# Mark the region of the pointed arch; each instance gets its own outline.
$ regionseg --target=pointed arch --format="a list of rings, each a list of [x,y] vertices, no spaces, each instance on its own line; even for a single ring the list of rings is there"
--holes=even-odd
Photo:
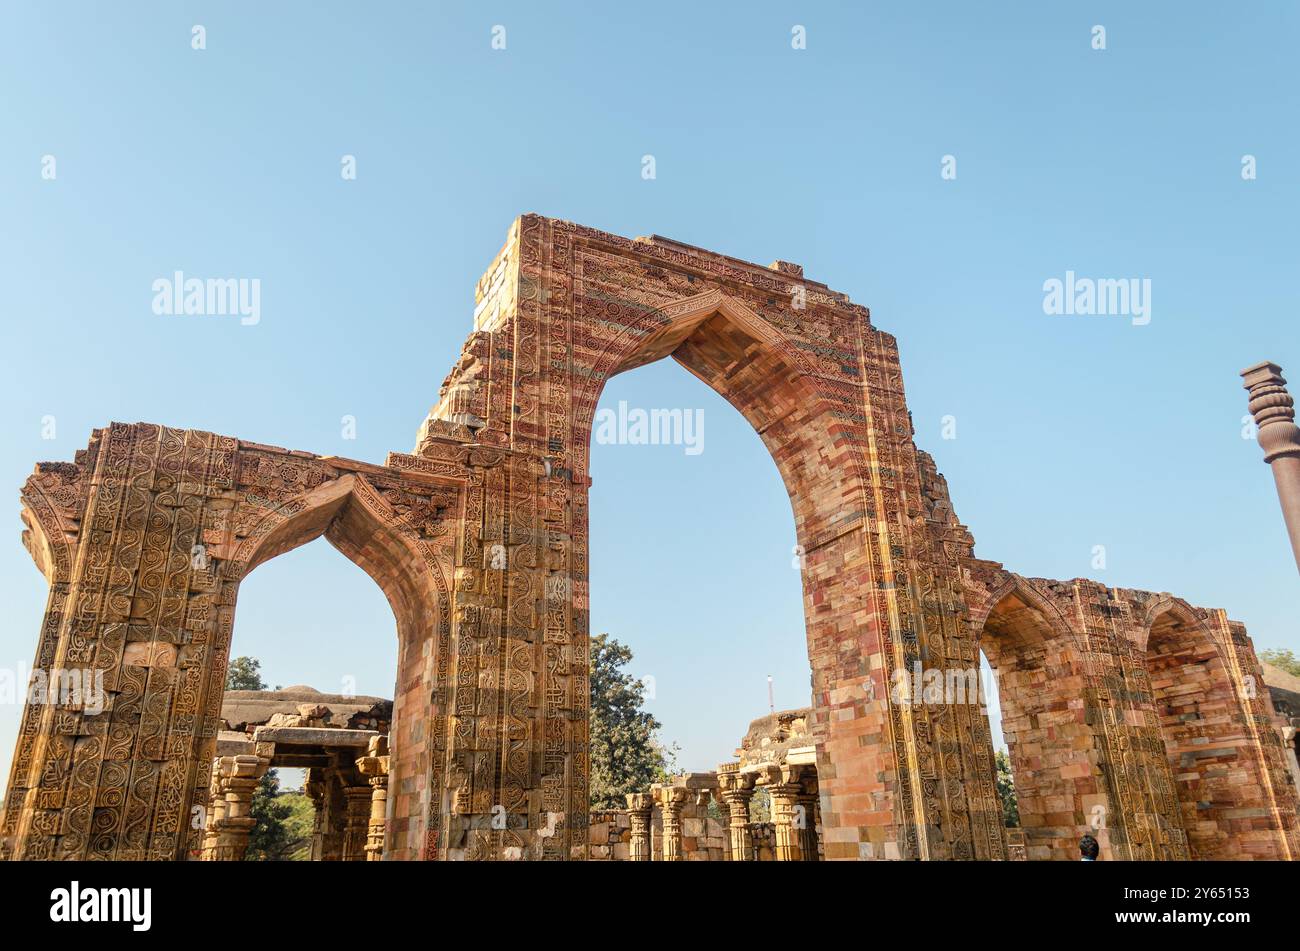
[[[1267,786],[1254,719],[1243,691],[1223,612],[1205,612],[1172,595],[1162,594],[1146,608],[1138,634],[1138,644],[1150,685],[1150,703],[1171,771],[1172,789],[1186,830],[1189,853],[1196,859],[1230,858],[1239,845],[1230,834],[1236,814],[1263,807],[1254,797]],[[1261,778],[1258,785],[1242,784],[1239,777],[1255,773]],[[1224,636],[1216,636],[1215,627],[1220,626]]]
[[[427,830],[436,828],[443,803],[427,794],[442,767],[438,750],[446,728],[445,711],[439,703],[446,673],[434,659],[441,656],[449,635],[450,607],[447,581],[437,556],[363,475],[350,473],[331,480],[263,512],[234,553],[227,574],[237,585],[261,564],[324,536],[332,546],[371,577],[383,592],[395,617],[398,644],[389,758],[389,807],[385,851],[386,858],[410,859],[424,856]]]
[[[1061,608],[1057,605],[1029,579],[1017,574],[1009,572],[1003,581],[986,596],[981,604],[970,613],[970,624],[979,642],[989,619],[1009,598],[1015,599],[1032,612],[1045,629],[1077,646],[1077,632]]]
[[[656,311],[660,326],[645,335],[625,334],[611,342],[611,350],[617,354],[620,345],[635,340],[635,347],[618,360],[609,376],[655,361],[669,355],[687,338],[712,317],[720,315],[757,343],[778,353],[790,368],[800,374],[812,374],[812,369],[805,359],[784,336],[741,300],[718,289],[714,289],[695,296],[679,300]]]
[[[1139,627],[1137,649],[1143,653],[1149,649],[1152,630],[1158,623],[1165,623],[1185,629],[1198,635],[1221,650],[1218,639],[1214,635],[1203,614],[1183,599],[1166,593],[1161,595],[1147,607]]]
[[[1089,812],[1096,799],[1096,770],[1088,757],[1096,747],[1089,723],[1079,724],[1069,711],[1083,693],[1084,667],[1080,639],[1064,613],[1036,583],[1019,575],[1009,572],[978,604],[969,619],[977,650],[985,657],[996,678],[998,701],[1028,858],[1065,860],[1077,856],[1078,837],[1088,829]]]

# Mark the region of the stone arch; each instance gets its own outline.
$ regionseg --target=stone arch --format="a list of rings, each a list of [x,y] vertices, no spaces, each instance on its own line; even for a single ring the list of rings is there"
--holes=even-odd
[[[437,755],[436,737],[445,724],[435,701],[443,686],[431,658],[438,656],[438,641],[446,632],[449,607],[445,580],[433,554],[362,475],[347,474],[327,482],[265,512],[233,554],[227,574],[236,586],[261,564],[322,537],[374,580],[389,602],[397,625],[398,651],[390,750],[388,818],[385,857],[403,859],[422,857],[427,830],[436,827],[440,802],[428,794]]]
[[[1053,634],[1071,642],[1077,642],[1077,632],[1065,613],[1042,591],[1030,580],[1018,574],[1008,572],[1005,578],[980,601],[970,612],[970,626],[978,638],[983,631],[990,615],[1008,596],[1014,596],[1027,608],[1035,612],[1040,620]]]
[[[1093,737],[1077,742],[1092,729],[1075,711],[1084,692],[1085,672],[1077,633],[1058,606],[1030,580],[1011,573],[972,610],[970,623],[977,649],[983,652],[997,679],[1003,734],[1007,744],[1028,859],[1078,859],[1078,838],[1090,830],[1090,813],[1097,805],[1110,806],[1098,786],[1096,765],[1088,759],[1094,748]],[[1099,835],[1103,850],[1109,855],[1109,842]]]
[[[779,435],[773,425],[785,421],[798,406],[801,420],[820,418],[840,431],[848,427],[834,424],[835,406],[819,386],[811,364],[780,331],[737,298],[716,289],[651,310],[607,341],[596,362],[600,372],[589,378],[577,403],[574,428],[584,446],[589,445],[596,406],[605,383],[615,375],[670,357],[733,405],[772,450],[772,440]],[[769,400],[756,388],[778,378],[786,399]],[[792,488],[790,474],[784,464],[788,457],[773,451],[773,457],[788,488]]]
[[[1150,603],[1144,612],[1139,626],[1137,648],[1141,653],[1148,650],[1153,626],[1167,617],[1171,623],[1194,632],[1206,641],[1219,647],[1218,642],[1202,613],[1183,599],[1167,594],[1162,594]]]
[[[903,565],[916,538],[912,514],[897,503],[893,485],[907,477],[892,440],[909,432],[907,417],[890,413],[883,394],[869,402],[865,386],[847,385],[844,376],[901,387],[901,382],[863,367],[891,359],[886,340],[865,322],[825,327],[826,340],[816,349],[795,345],[786,329],[792,314],[760,316],[752,299],[714,289],[627,318],[626,309],[606,316],[624,320],[621,329],[605,342],[575,401],[575,458],[587,459],[596,406],[605,382],[617,374],[670,356],[732,405],[759,435],[779,472],[790,500],[801,558],[806,637],[813,693],[811,722],[823,792],[829,798],[831,819],[853,828],[830,847],[835,858],[1001,857],[1005,844],[991,804],[995,801],[990,749],[959,748],[959,736],[976,735],[977,704],[958,704],[944,709],[891,707],[887,698],[896,672],[909,669],[923,639],[941,656],[941,622],[921,619],[906,584],[882,584],[887,571],[907,578]],[[924,819],[925,772],[940,761],[958,780],[949,799],[953,812],[944,818]],[[884,773],[896,773],[889,761],[915,771],[865,804],[857,791]],[[883,744],[863,745],[858,738],[866,732],[883,736]],[[865,818],[872,811],[888,813],[888,820]],[[880,477],[869,471],[867,459],[874,456]],[[890,488],[873,484],[878,477],[889,480]]]
[[[626,328],[607,343],[597,364],[603,371],[592,377],[578,406],[575,428],[585,446],[590,443],[596,405],[605,383],[614,376],[669,356],[734,406],[765,443],[790,495],[800,545],[806,553],[851,528],[861,527],[868,498],[857,441],[847,437],[852,427],[839,405],[822,389],[809,362],[781,332],[742,301],[717,289],[665,305],[648,314],[636,328]],[[816,499],[818,490],[834,497],[834,513]]]
[[[1181,599],[1163,594],[1146,608],[1139,631],[1138,646],[1150,681],[1150,700],[1171,772],[1172,786],[1192,859],[1234,858],[1243,834],[1256,827],[1258,819],[1240,818],[1259,808],[1259,802],[1248,802],[1246,797],[1261,793],[1265,783],[1254,785],[1244,781],[1252,777],[1267,779],[1258,740],[1229,651],[1205,615]]]

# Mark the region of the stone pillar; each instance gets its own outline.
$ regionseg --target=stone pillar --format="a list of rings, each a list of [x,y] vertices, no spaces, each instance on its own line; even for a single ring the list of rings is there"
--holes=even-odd
[[[1300,718],[1292,718],[1287,725],[1282,728],[1281,733],[1283,741],[1283,750],[1288,769],[1294,779],[1296,786],[1300,789],[1300,748],[1297,744],[1297,727],[1300,727]]]
[[[255,821],[251,815],[251,801],[256,788],[270,766],[270,758],[251,754],[219,757],[215,767],[218,795],[222,805],[212,813],[203,857],[204,861],[240,861],[244,858]]]
[[[788,769],[771,769],[765,784],[770,795],[772,819],[774,828],[776,861],[800,861],[800,837],[802,833],[798,827],[797,810],[801,788],[795,775]]]
[[[727,806],[729,820],[730,856],[732,861],[753,861],[753,846],[750,825],[750,804],[754,791],[754,778],[752,774],[743,774],[733,771],[724,771],[721,767],[718,772],[719,786],[719,800]]]
[[[387,789],[389,766],[388,738],[384,735],[370,739],[367,756],[359,758],[356,762],[359,772],[368,778],[371,789],[369,820],[365,847],[366,861],[380,861],[383,857],[385,841],[387,806]]]
[[[649,795],[644,793],[626,794],[630,826],[629,861],[651,861],[651,823],[653,808],[653,798]]]
[[[663,861],[682,861],[682,812],[687,796],[687,790],[681,787],[665,786],[655,786],[654,792],[662,812],[663,844]]]
[[[368,784],[364,785],[345,786],[343,791],[346,801],[346,814],[342,861],[367,861],[368,830],[372,806],[372,787]]]
[[[309,768],[305,771],[304,792],[312,802],[314,811],[312,840],[309,861],[318,862],[323,860],[324,844],[324,821],[326,784],[322,777],[323,771],[317,768]]]
[[[200,858],[205,861],[210,860],[209,856],[214,852],[217,842],[219,829],[225,817],[226,804],[221,782],[221,758],[214,759],[209,791],[209,809],[205,824]]]
[[[327,862],[342,861],[347,837],[347,801],[345,790],[351,783],[344,783],[343,772],[338,765],[309,769],[307,791],[317,806],[313,848],[313,860]],[[339,758],[336,753],[331,760],[337,764]]]
[[[806,769],[796,801],[796,816],[801,827],[796,829],[796,837],[798,841],[800,856],[803,861],[819,861],[817,822],[818,804],[818,789],[815,779],[809,776]]]
[[[1264,461],[1271,465],[1297,567],[1300,567],[1300,428],[1295,425],[1294,400],[1286,389],[1280,367],[1270,362],[1264,362],[1241,371],[1249,397],[1249,408],[1258,427],[1258,441],[1264,452]]]

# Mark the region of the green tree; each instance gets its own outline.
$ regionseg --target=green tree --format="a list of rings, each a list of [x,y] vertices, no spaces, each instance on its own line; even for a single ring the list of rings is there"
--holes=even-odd
[[[226,685],[226,690],[267,690],[267,685],[263,680],[260,673],[260,661],[254,658],[246,656],[241,656],[231,660],[228,669]]]
[[[658,739],[659,721],[644,709],[644,684],[625,671],[633,656],[631,649],[605,634],[590,638],[591,706],[589,718],[590,770],[590,807],[594,809],[625,808],[627,793],[646,791],[652,783],[665,781],[675,768],[676,746],[666,748]]]
[[[252,797],[250,814],[256,820],[245,856],[245,861],[271,861],[306,860],[310,858],[310,843],[314,822],[314,807],[308,797],[299,792],[280,792],[278,777],[275,770],[269,770],[260,782]]]
[[[1017,799],[1013,782],[1010,763],[1008,753],[1004,750],[998,750],[995,755],[996,773],[996,787],[1002,806],[1004,825],[1010,828],[1019,826],[1020,822]]]
[[[1258,656],[1261,661],[1269,664],[1300,678],[1300,657],[1296,656],[1292,650],[1288,649],[1268,648],[1259,652]]]
[[[256,823],[250,834],[250,842],[244,858],[250,861],[276,861],[309,858],[314,809],[309,799],[299,793],[280,793],[277,771],[271,768],[261,779],[250,804],[250,813]],[[226,690],[266,690],[267,686],[260,673],[260,661],[247,655],[231,659],[228,669]]]

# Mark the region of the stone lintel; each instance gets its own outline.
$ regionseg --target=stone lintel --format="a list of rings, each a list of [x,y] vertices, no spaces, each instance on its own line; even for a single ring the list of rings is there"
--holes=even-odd
[[[273,743],[279,745],[361,748],[367,748],[371,738],[379,735],[376,731],[306,727],[259,727],[254,731],[253,738],[256,743]]]

